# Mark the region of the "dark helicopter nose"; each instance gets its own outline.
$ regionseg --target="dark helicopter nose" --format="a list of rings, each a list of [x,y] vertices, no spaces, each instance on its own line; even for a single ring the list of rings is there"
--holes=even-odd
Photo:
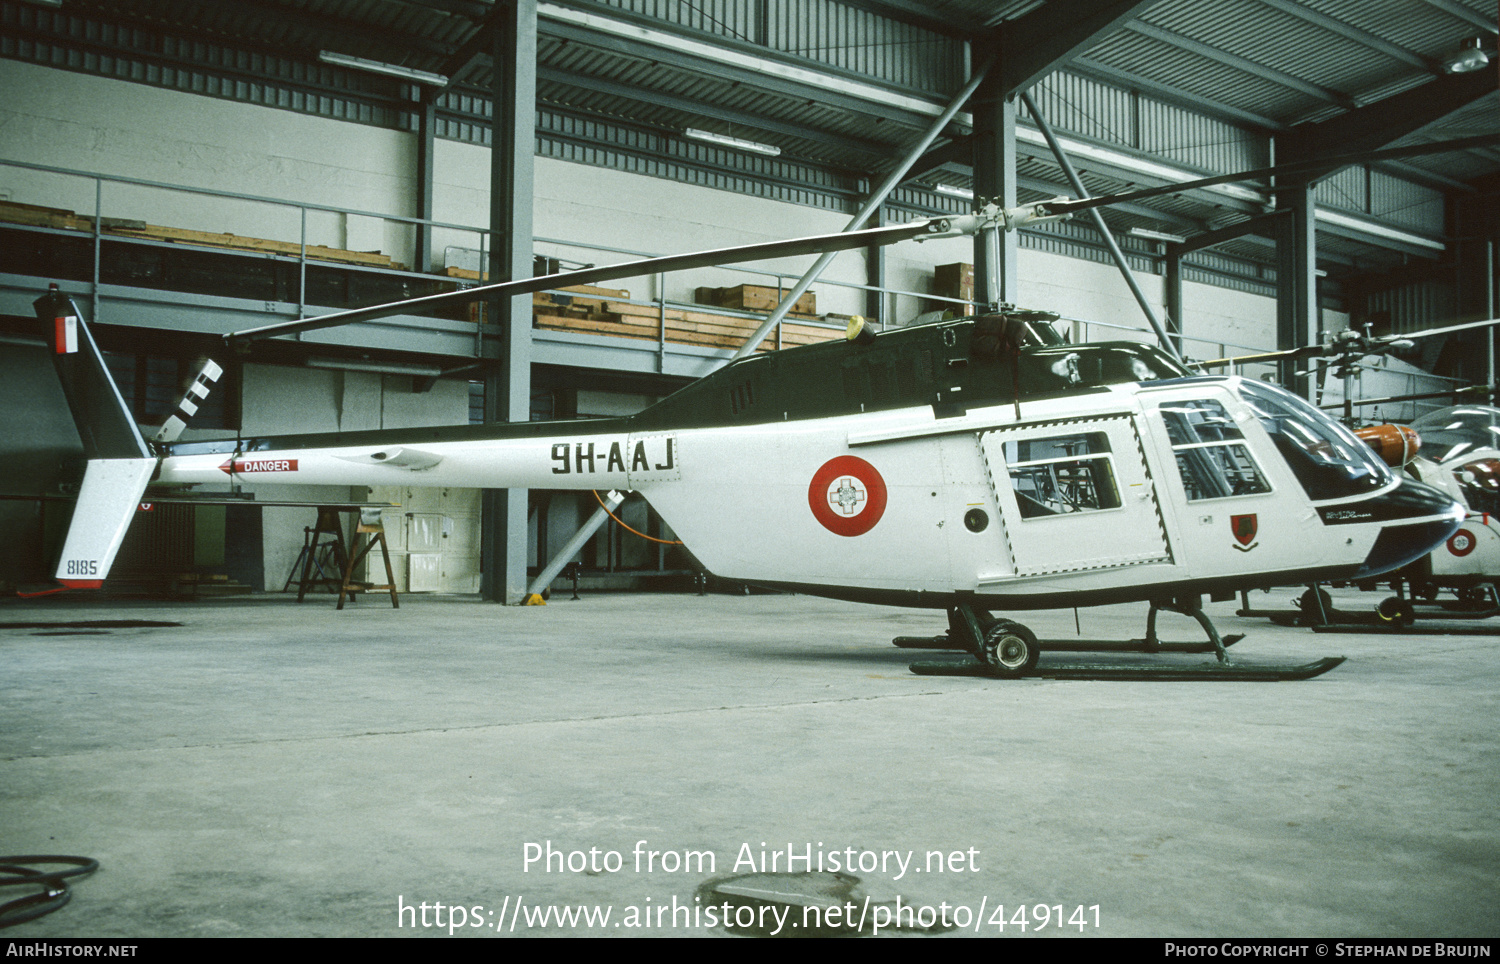
[[[1341,506],[1322,509],[1326,521],[1332,521],[1332,513],[1344,512],[1346,521],[1391,521],[1382,528],[1372,549],[1354,578],[1365,578],[1398,569],[1419,559],[1435,549],[1456,532],[1466,515],[1466,508],[1441,491],[1410,479],[1403,479],[1398,488],[1352,506]]]

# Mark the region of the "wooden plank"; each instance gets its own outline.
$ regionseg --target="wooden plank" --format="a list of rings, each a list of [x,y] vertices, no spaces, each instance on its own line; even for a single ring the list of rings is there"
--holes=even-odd
[[[82,231],[93,231],[92,219],[79,216],[71,211],[7,201],[0,201],[0,221],[23,225]]]
[[[147,224],[141,228],[117,226],[106,229],[106,233],[176,243],[270,253],[291,257],[299,257],[302,248],[296,243],[234,235],[230,233],[213,233]],[[357,252],[318,245],[309,245],[306,249],[308,259],[405,270],[404,266],[394,263],[391,258],[378,252]]]
[[[630,291],[623,289],[614,289],[588,285],[575,285],[557,289],[565,292],[596,296],[601,298],[624,299],[630,298]],[[473,281],[481,281],[487,279],[488,274],[452,266],[444,268],[445,274],[450,277]],[[539,295],[546,294],[539,291]]]

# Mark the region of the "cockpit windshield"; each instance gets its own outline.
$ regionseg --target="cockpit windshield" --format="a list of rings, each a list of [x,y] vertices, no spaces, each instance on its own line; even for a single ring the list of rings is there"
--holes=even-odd
[[[1282,389],[1261,383],[1244,381],[1239,384],[1239,394],[1259,420],[1311,499],[1318,501],[1368,494],[1389,484],[1395,479],[1389,468],[1377,458],[1372,450],[1340,424],[1304,400]]]
[[[1461,457],[1482,448],[1500,449],[1500,409],[1487,406],[1468,405],[1448,408],[1427,414],[1413,422],[1411,427],[1419,433],[1422,441],[1422,455],[1438,462],[1444,462]]]

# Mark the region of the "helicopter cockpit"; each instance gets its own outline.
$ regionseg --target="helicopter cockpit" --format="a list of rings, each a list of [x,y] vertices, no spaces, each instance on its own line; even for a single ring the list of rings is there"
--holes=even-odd
[[[1246,379],[1239,384],[1239,394],[1259,420],[1309,496],[1314,502],[1370,494],[1389,486],[1396,477],[1370,448],[1339,423],[1304,400],[1288,392]]]

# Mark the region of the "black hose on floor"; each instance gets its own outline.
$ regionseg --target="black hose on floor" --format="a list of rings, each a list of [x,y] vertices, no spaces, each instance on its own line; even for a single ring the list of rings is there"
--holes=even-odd
[[[64,906],[71,897],[65,878],[87,875],[98,868],[98,862],[91,858],[63,855],[23,855],[19,856],[0,856],[0,887],[17,886],[30,886],[41,890],[0,905],[0,929],[44,916]],[[47,871],[29,865],[70,864],[70,869]]]

